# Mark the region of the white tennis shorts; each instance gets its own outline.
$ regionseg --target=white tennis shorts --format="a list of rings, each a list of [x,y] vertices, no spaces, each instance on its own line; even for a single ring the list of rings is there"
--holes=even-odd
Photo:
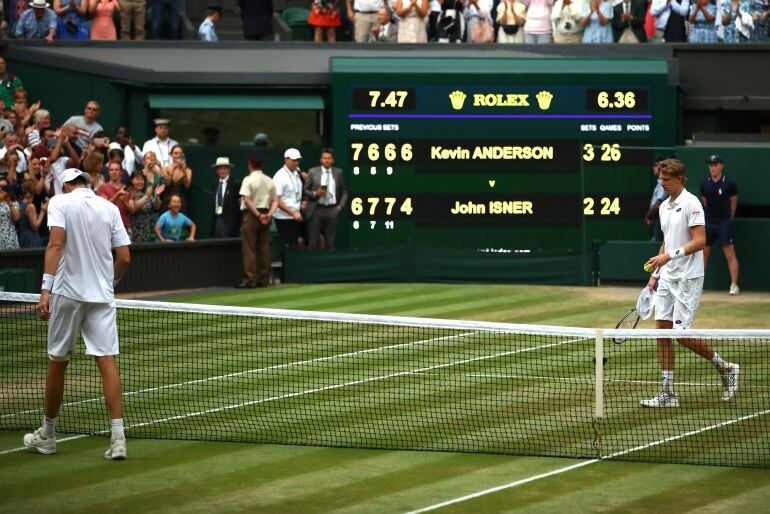
[[[87,355],[102,356],[118,355],[118,337],[116,323],[116,310],[114,302],[108,303],[101,303],[83,302],[52,293],[50,303],[51,316],[48,326],[48,353],[51,360],[65,360],[76,353],[76,346],[77,334],[80,329],[85,344]]]
[[[654,296],[655,320],[673,321],[673,329],[687,329],[691,327],[698,307],[703,287],[704,277],[671,281],[659,279],[657,290]]]

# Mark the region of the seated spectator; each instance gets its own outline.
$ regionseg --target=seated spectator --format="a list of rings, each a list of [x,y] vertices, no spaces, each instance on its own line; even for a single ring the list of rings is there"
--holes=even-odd
[[[121,40],[125,41],[132,40],[145,40],[145,28],[146,0],[123,0],[121,3],[124,9],[121,13]],[[133,28],[133,38],[132,35],[132,26]]]
[[[6,107],[12,105],[14,100],[13,93],[15,89],[23,87],[21,79],[10,72],[7,72],[7,64],[4,58],[0,57],[0,98],[3,102],[3,112]]]
[[[687,38],[685,24],[685,19],[688,15],[690,0],[652,0],[652,4],[650,10],[650,14],[655,17],[656,37],[656,42],[686,42]]]
[[[48,43],[52,43],[56,34],[56,29],[57,19],[55,13],[44,0],[33,0],[29,3],[30,8],[21,14],[15,30],[15,36],[19,39],[25,39],[29,40],[42,39]]]
[[[23,183],[22,189],[23,193],[22,201],[19,208],[21,214],[18,224],[18,239],[20,248],[36,248],[41,246],[39,230],[46,215],[48,201],[43,201],[39,210],[37,208],[34,201],[36,185],[35,181],[28,180]]]
[[[339,11],[337,5],[337,0],[313,0],[312,9],[308,21],[309,24],[314,27],[314,41],[317,43],[323,42],[323,33],[326,32],[326,38],[328,42],[336,42],[336,28],[341,25],[341,21]]]
[[[88,12],[89,4],[89,0],[53,0],[53,9],[57,16],[57,21],[56,38],[64,40],[88,40],[89,36],[88,27],[86,23],[86,16]]]
[[[127,198],[129,193],[126,187],[121,181],[122,172],[123,172],[120,162],[110,162],[108,166],[109,174],[109,181],[103,182],[98,188],[97,193],[103,198],[114,204],[118,209],[120,213],[121,219],[127,232],[130,234],[131,227],[128,215],[127,202]]]
[[[400,19],[397,39],[398,43],[427,43],[427,32],[425,23],[425,19],[428,15],[429,11],[428,0],[398,0],[396,4],[396,13]],[[370,31],[370,26],[366,28]]]
[[[696,0],[691,6],[690,10],[689,21],[691,25],[691,31],[689,37],[689,42],[694,43],[718,43],[715,25],[716,15],[716,6],[711,4],[709,0]]]
[[[93,18],[90,37],[91,40],[108,40],[112,41],[117,40],[117,33],[113,18],[115,10],[122,11],[122,7],[119,0],[90,0],[89,12]]]
[[[494,30],[491,16],[493,5],[493,0],[469,0],[464,12],[466,18],[467,36],[468,43],[494,43]]]
[[[612,28],[615,42],[624,43],[640,43],[648,41],[644,28],[644,24],[646,13],[646,2],[643,0],[623,0],[613,8]]]
[[[180,31],[180,19],[181,21],[180,6],[181,2],[178,0],[154,0],[152,7],[152,16],[150,24],[150,37],[153,39],[160,39],[161,31],[165,14],[168,13],[167,17],[168,23],[168,39],[179,39],[181,34]],[[261,1],[255,3],[262,3]]]
[[[525,43],[530,44],[553,43],[551,15],[552,15],[552,0],[530,0],[527,11],[526,22],[524,26]]]
[[[393,43],[397,42],[398,29],[398,25],[392,22],[389,9],[383,7],[378,12],[377,24],[371,29],[371,33],[368,42],[378,42]]]
[[[127,209],[130,216],[131,230],[131,239],[133,243],[148,242],[154,240],[153,228],[159,216],[161,205],[161,196],[165,188],[165,184],[160,184],[157,188],[152,185],[147,185],[147,181],[143,173],[139,171],[132,174],[132,188],[128,196]]]
[[[137,162],[140,166],[143,162],[143,158],[141,150],[135,143],[133,139],[128,133],[127,127],[122,126],[117,126],[115,134],[115,140],[109,144],[110,150],[115,149],[119,149],[123,151],[124,156],[122,166],[131,176],[136,169]]]
[[[167,177],[167,183],[164,200],[170,199],[171,195],[178,195],[180,198],[183,212],[187,212],[187,193],[191,185],[192,175],[192,170],[187,165],[183,148],[179,145],[175,145],[171,150],[171,164],[162,169],[162,173]]]
[[[222,7],[218,5],[212,5],[207,7],[206,13],[206,17],[198,28],[198,40],[206,42],[218,42],[219,40],[215,27],[221,16]]]
[[[524,35],[523,26],[526,21],[526,12],[527,6],[523,3],[516,0],[502,0],[497,6],[496,20],[498,26],[497,42],[503,44],[524,43]]]
[[[19,243],[15,223],[19,221],[20,217],[19,205],[15,198],[12,188],[5,178],[0,178],[0,250],[19,249]]]
[[[97,101],[91,100],[86,104],[83,116],[72,116],[64,122],[64,125],[74,125],[77,130],[75,145],[82,151],[87,149],[92,140],[98,132],[103,132],[103,128],[96,120],[100,112],[100,106]]]
[[[465,5],[463,0],[438,0],[441,4],[441,13],[437,22],[437,33],[438,41],[442,43],[458,43],[464,41],[465,29],[465,20],[464,13]]]
[[[182,201],[181,197],[175,193],[169,198],[168,210],[161,215],[154,226],[154,231],[157,238],[162,242],[172,242],[180,240],[184,228],[189,227],[190,233],[187,241],[195,241],[196,225],[186,216],[180,212]]]
[[[610,1],[598,0],[590,0],[583,7],[581,23],[585,26],[583,37],[583,43],[613,43],[613,36],[611,22],[613,15],[613,8]]]
[[[751,36],[751,32],[746,33],[747,31],[742,22],[741,17],[743,13],[749,13],[751,8],[751,0],[719,0],[722,13],[723,39],[724,43],[740,43],[748,41]]]
[[[554,42],[562,44],[578,44],[582,42],[584,27],[581,21],[581,16],[584,4],[586,0],[557,0],[554,5],[552,11],[552,20],[555,26],[554,35]]]

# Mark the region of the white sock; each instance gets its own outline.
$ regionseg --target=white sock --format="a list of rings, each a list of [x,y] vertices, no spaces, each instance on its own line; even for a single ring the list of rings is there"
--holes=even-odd
[[[721,371],[724,366],[725,362],[719,355],[715,352],[711,360],[712,363],[717,370]]]
[[[42,436],[46,438],[50,437],[55,435],[55,425],[57,421],[58,417],[51,419],[44,416],[43,420],[42,431]]]
[[[122,418],[118,419],[110,419],[111,429],[111,434],[113,439],[125,439],[124,426],[124,422]]]
[[[674,370],[663,370],[662,373],[663,378],[662,385],[662,389],[668,392],[673,393],[674,385]]]

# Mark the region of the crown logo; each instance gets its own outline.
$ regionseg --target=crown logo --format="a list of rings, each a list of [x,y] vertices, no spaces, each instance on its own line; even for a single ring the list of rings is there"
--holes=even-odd
[[[553,98],[553,94],[547,91],[541,91],[536,95],[536,99],[541,110],[547,110],[550,108],[551,102]]]
[[[457,110],[461,110],[467,97],[467,95],[461,91],[457,90],[448,95],[451,102],[453,109]]]

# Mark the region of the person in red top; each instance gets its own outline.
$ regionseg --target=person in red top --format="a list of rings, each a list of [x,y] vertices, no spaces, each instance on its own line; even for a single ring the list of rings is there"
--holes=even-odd
[[[124,226],[130,235],[130,222],[126,203],[128,200],[128,192],[125,185],[121,182],[122,172],[122,165],[118,162],[110,162],[108,168],[110,181],[102,184],[97,191],[99,195],[114,204],[118,209]]]
[[[309,16],[308,23],[315,28],[314,37],[314,41],[318,43],[322,42],[324,29],[326,28],[327,42],[335,42],[336,38],[335,28],[341,25],[341,21],[337,4],[337,0],[314,0],[312,10]]]
[[[115,8],[119,11],[123,11],[123,7],[118,0],[95,0],[90,4],[89,11],[93,19],[90,38],[92,40],[117,40],[117,33],[113,19]]]

